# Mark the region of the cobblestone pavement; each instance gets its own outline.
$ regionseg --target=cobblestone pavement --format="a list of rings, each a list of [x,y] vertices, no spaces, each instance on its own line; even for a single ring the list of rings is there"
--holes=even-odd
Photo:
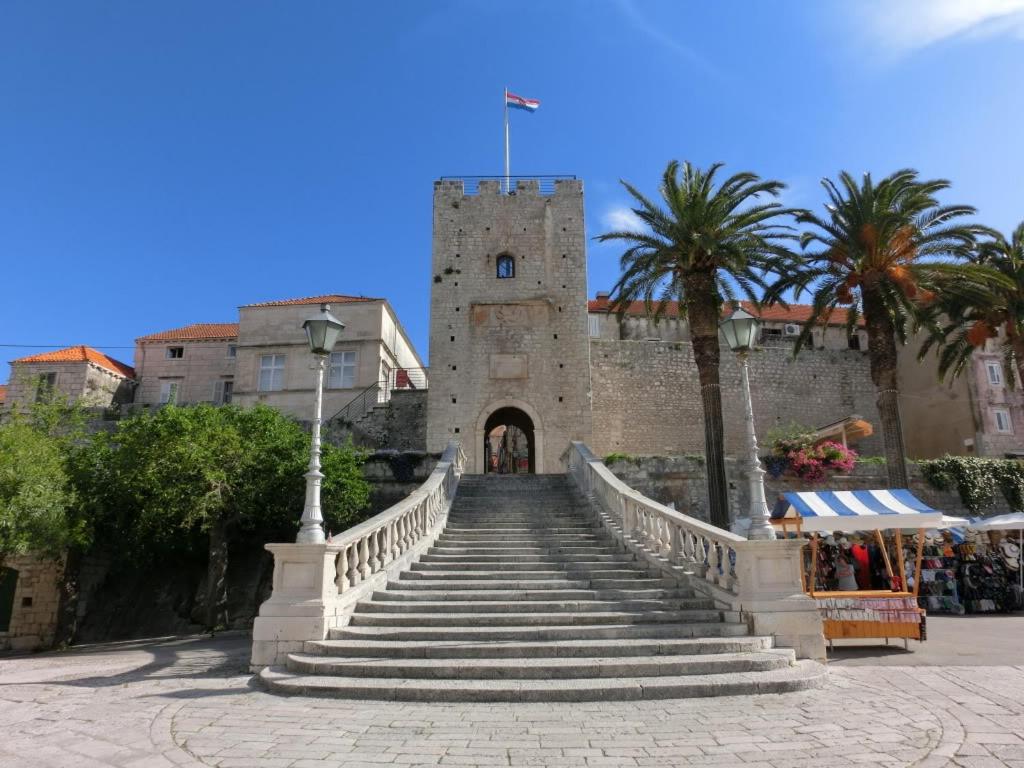
[[[712,699],[587,704],[429,705],[272,697],[252,686],[246,670],[248,637],[238,636],[108,645],[66,653],[0,659],[0,765],[4,768],[156,768],[214,766],[222,768],[318,768],[388,764],[398,766],[633,766],[728,765],[761,768],[868,766],[1024,767],[1024,666],[833,666],[825,689],[792,694]]]

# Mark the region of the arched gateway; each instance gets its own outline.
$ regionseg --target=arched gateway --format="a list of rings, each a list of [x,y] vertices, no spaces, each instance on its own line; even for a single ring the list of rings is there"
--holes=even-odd
[[[485,423],[483,436],[484,466],[486,473],[512,474],[536,473],[536,442],[533,421],[523,410],[513,407],[504,407],[496,410],[490,415]]]

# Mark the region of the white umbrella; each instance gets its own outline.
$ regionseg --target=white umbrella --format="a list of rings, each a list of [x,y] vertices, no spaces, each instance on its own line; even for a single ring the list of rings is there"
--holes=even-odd
[[[1024,588],[1024,564],[1021,560],[1024,553],[1024,547],[1020,546],[1024,541],[1024,512],[1016,512],[980,519],[970,525],[973,530],[985,531],[1019,530],[1018,549],[1018,571],[1021,587]]]

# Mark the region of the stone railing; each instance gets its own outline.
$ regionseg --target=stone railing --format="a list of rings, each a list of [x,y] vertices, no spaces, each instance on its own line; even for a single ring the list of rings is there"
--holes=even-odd
[[[301,651],[305,641],[325,639],[331,629],[345,625],[356,603],[375,589],[382,588],[390,577],[404,570],[431,546],[443,528],[465,464],[465,455],[458,442],[452,441],[423,485],[403,500],[377,515],[322,544],[273,543],[265,546],[274,556],[273,592],[270,598],[264,602],[254,623],[251,666],[255,671],[265,666],[283,663],[288,653]]]
[[[622,482],[583,443],[573,442],[568,453],[568,471],[578,489],[592,502],[601,522],[625,547],[671,574],[687,577],[696,588],[713,598],[721,606],[737,612],[756,634],[772,634],[779,644],[794,647],[800,657],[825,658],[825,648],[820,618],[815,602],[804,594],[801,577],[802,539],[752,541],[674,510],[647,497]]]

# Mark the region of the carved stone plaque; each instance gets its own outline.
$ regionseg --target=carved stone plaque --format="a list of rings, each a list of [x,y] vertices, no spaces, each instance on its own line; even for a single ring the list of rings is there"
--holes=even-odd
[[[474,325],[479,327],[498,328],[537,328],[546,325],[548,317],[548,307],[542,303],[518,303],[516,304],[477,304],[472,307],[472,317]]]
[[[489,374],[491,379],[524,379],[528,377],[527,356],[523,354],[490,354]]]

